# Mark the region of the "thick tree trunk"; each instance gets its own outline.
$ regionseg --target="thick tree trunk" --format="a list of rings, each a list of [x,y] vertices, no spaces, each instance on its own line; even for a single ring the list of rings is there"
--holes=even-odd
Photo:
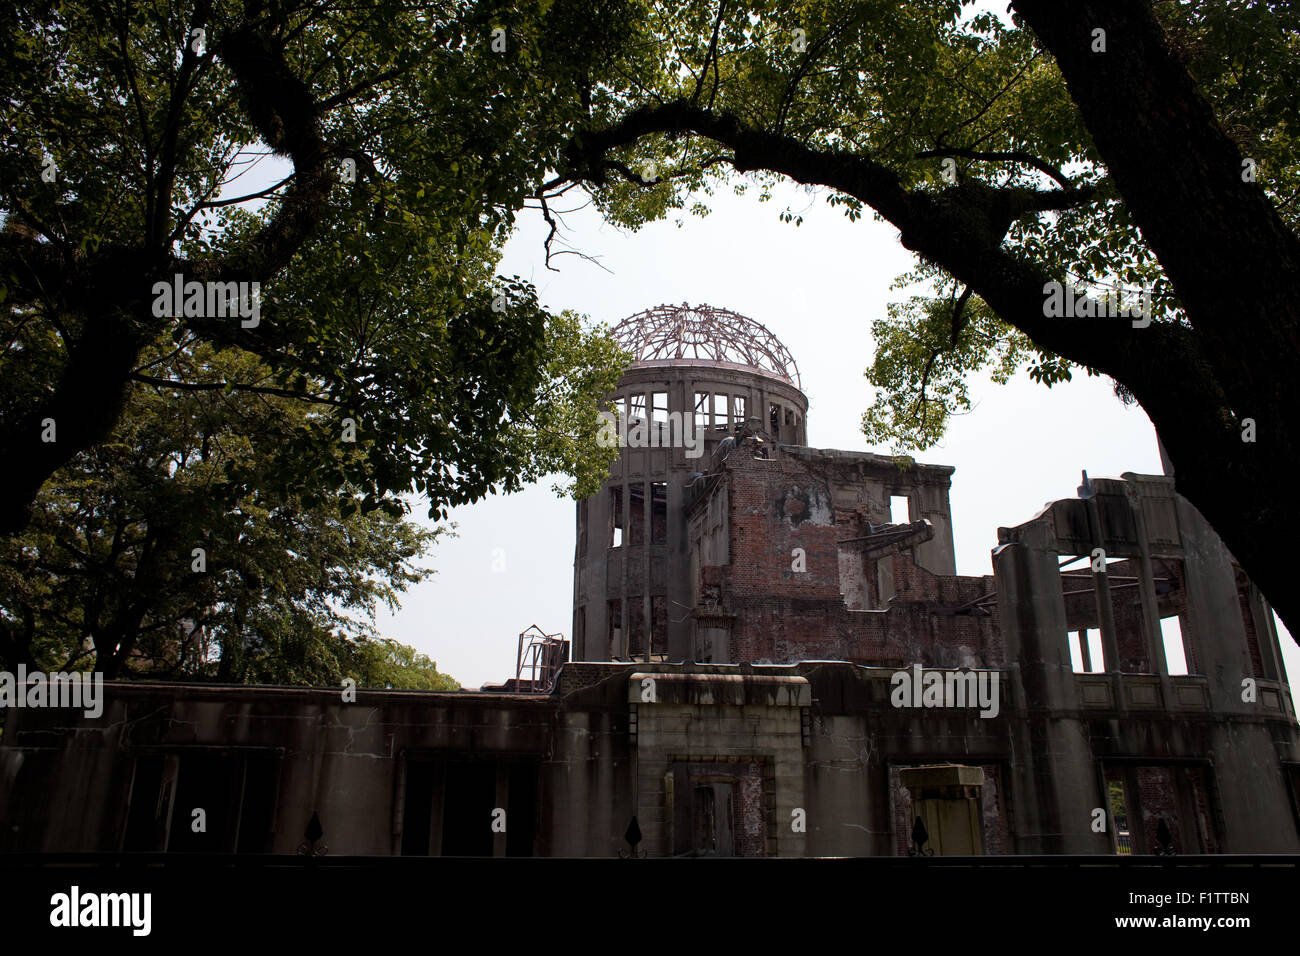
[[[70,351],[59,381],[49,396],[24,418],[0,428],[0,446],[6,463],[0,471],[0,533],[11,534],[23,530],[29,521],[29,509],[47,479],[79,453],[107,437],[118,420],[140,351],[157,333],[160,325],[148,326],[131,315],[145,308],[148,275],[139,271],[140,294],[122,297],[123,273],[117,272],[114,291],[87,282],[77,291],[100,299],[84,311],[71,312],[71,320],[85,329]]]
[[[1017,0],[1012,5],[1056,59],[1074,100],[1129,209],[1184,304],[1202,360],[1223,392],[1219,417],[1208,419],[1134,388],[1156,426],[1174,467],[1178,489],[1202,511],[1299,639],[1300,599],[1290,581],[1289,555],[1300,534],[1300,508],[1295,499],[1295,476],[1300,468],[1300,376],[1300,242],[1281,219],[1260,185],[1243,175],[1246,159],[1224,131],[1169,44],[1148,2]],[[1242,442],[1242,419],[1255,421],[1257,441]],[[1105,30],[1106,52],[1093,52],[1094,30]]]

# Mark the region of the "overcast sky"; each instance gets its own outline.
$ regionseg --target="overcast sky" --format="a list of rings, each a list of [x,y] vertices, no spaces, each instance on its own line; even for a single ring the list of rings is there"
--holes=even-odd
[[[554,311],[570,308],[609,325],[653,305],[684,302],[725,307],[757,320],[778,335],[796,359],[809,402],[808,443],[816,447],[891,452],[867,445],[858,424],[873,395],[863,376],[874,350],[869,324],[903,293],[890,291],[891,280],[914,265],[893,227],[867,218],[853,222],[802,187],[785,186],[768,203],[722,190],[709,201],[714,212],[703,219],[683,214],[633,233],[610,226],[591,207],[566,215],[563,236],[570,246],[599,259],[601,267],[571,255],[552,258],[558,274],[544,266],[545,225],[537,213],[526,213],[498,271],[536,283],[542,303]],[[972,387],[973,411],[954,420],[942,444],[916,456],[921,461],[955,465],[951,494],[958,574],[992,574],[990,551],[997,543],[997,528],[1029,521],[1050,500],[1075,495],[1082,468],[1093,477],[1117,477],[1126,471],[1161,474],[1154,430],[1142,409],[1120,404],[1108,379],[1083,376],[1048,389],[1021,375],[1004,387],[981,379]],[[513,496],[499,496],[452,512],[460,537],[442,541],[431,556],[434,578],[408,592],[397,615],[380,614],[380,631],[434,657],[440,668],[469,688],[513,677],[518,634],[530,625],[571,636],[575,504],[555,497],[546,481]],[[1284,633],[1283,643],[1289,674],[1300,674],[1300,650]],[[787,205],[805,218],[801,227],[779,221],[778,215]]]

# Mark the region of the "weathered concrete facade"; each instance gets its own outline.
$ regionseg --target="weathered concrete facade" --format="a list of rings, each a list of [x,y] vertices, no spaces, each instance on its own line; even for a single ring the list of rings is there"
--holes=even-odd
[[[60,710],[11,710],[0,750],[0,848],[11,850],[210,850],[295,853],[315,812],[331,854],[611,856],[630,849],[624,838],[635,817],[646,855],[886,855],[908,852],[915,815],[908,780],[936,777],[908,769],[955,763],[954,779],[982,781],[941,814],[921,789],[932,828],[975,814],[983,824],[975,842],[983,853],[1155,853],[1162,820],[1176,852],[1294,852],[1300,848],[1300,739],[1269,609],[1200,516],[1159,476],[1092,482],[1092,497],[1058,501],[1020,527],[1000,529],[991,576],[936,574],[921,563],[950,568],[950,554],[919,553],[947,512],[947,469],[901,468],[892,459],[778,448],[742,441],[717,459],[686,505],[694,542],[717,562],[697,561],[699,649],[742,663],[570,662],[549,694],[359,692],[354,703],[335,690],[112,684],[100,719]],[[992,684],[997,702],[900,700],[899,687],[922,673]],[[899,491],[921,496],[921,520],[879,525],[881,499]],[[1188,673],[1170,673],[1160,622],[1178,619]],[[1092,631],[1094,654],[1085,668],[1078,634]],[[718,526],[705,519],[722,501],[730,518]],[[196,810],[203,810],[206,832],[193,832]]]
[[[570,663],[549,696],[362,691],[354,704],[327,690],[110,684],[106,711],[98,721],[52,710],[11,712],[0,754],[0,850],[10,851],[198,850],[293,853],[304,847],[307,823],[317,814],[330,855],[533,855],[609,857],[629,849],[624,836],[636,816],[646,855],[888,855],[906,852],[914,814],[900,774],[910,767],[954,763],[981,770],[982,846],[990,853],[1076,853],[1153,852],[1160,819],[1170,826],[1177,852],[1295,852],[1300,843],[1294,811],[1298,739],[1283,687],[1262,681],[1259,709],[1228,718],[1205,705],[1121,713],[1108,701],[1046,710],[1034,704],[1028,676],[1042,669],[1026,660],[1006,669],[996,718],[962,710],[894,707],[892,670],[831,661],[769,666]],[[1079,702],[1100,682],[1132,702],[1153,684],[1143,675],[1076,675],[1065,682]],[[1207,677],[1172,677],[1179,699],[1209,699]],[[1121,813],[1107,812],[1113,781],[1126,785]],[[206,833],[193,833],[195,810],[203,810]],[[1096,832],[1097,808],[1102,808],[1107,830]]]
[[[674,446],[625,446],[604,491],[579,506],[575,572],[575,654],[546,693],[359,691],[350,703],[339,690],[110,683],[100,718],[54,709],[9,711],[0,745],[0,851],[194,850],[357,855],[730,856],[892,855],[910,852],[922,817],[932,850],[996,854],[1265,853],[1300,851],[1300,735],[1269,605],[1169,477],[1134,475],[1091,481],[1020,526],[999,529],[988,576],[956,575],[947,466],[803,446],[807,399],[774,370],[681,357],[644,359],[620,384],[623,414],[667,427],[670,412],[697,414],[706,439],[697,458]],[[315,814],[324,833],[314,845],[304,834]],[[740,412],[767,406],[768,428]]]
[[[727,360],[692,358],[686,349],[691,327],[687,317],[669,330],[675,342],[652,338],[635,316],[619,326],[623,342],[636,356],[609,400],[627,431],[608,478],[598,493],[578,503],[576,514],[573,635],[575,660],[684,660],[690,655],[693,627],[684,614],[692,605],[691,571],[683,512],[688,490],[720,444],[752,429],[799,445],[806,441],[807,399],[799,388],[793,363],[768,362],[763,366]],[[703,318],[689,310],[697,324],[712,320],[750,323],[742,317],[704,307]],[[744,328],[759,337],[767,330],[752,322]]]

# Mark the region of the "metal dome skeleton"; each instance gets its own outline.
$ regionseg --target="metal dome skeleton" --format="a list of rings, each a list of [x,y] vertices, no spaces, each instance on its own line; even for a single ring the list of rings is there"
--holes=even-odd
[[[687,359],[735,364],[765,371],[801,388],[799,373],[793,356],[772,332],[754,320],[734,312],[704,304],[695,307],[684,303],[679,306],[661,305],[623,319],[612,331],[620,345],[632,353],[636,363]]]

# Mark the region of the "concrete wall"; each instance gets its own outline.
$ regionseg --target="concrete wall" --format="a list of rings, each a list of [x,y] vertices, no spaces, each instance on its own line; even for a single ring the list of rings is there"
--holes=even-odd
[[[1265,684],[1278,708],[1230,718],[1214,710],[1203,677],[1174,678],[1179,707],[1119,707],[1105,692],[1118,685],[1122,700],[1141,703],[1152,684],[1142,675],[1073,675],[1074,706],[1048,709],[1032,703],[1018,672],[1036,666],[1027,661],[999,671],[999,713],[983,718],[977,710],[894,706],[894,670],[827,661],[781,666],[567,664],[551,695],[360,691],[352,704],[335,691],[108,683],[106,708],[99,720],[55,710],[11,710],[0,753],[0,850],[111,851],[125,848],[132,815],[156,810],[157,793],[133,794],[150,759],[179,759],[179,779],[156,847],[174,841],[195,808],[183,803],[187,770],[197,756],[228,762],[264,754],[274,767],[270,816],[258,852],[295,853],[313,812],[318,813],[330,855],[397,855],[428,820],[412,819],[412,807],[434,816],[425,845],[404,852],[441,852],[440,827],[454,802],[451,785],[423,804],[408,796],[421,767],[435,766],[447,778],[473,767],[496,767],[497,783],[460,823],[482,838],[481,853],[608,857],[630,849],[623,838],[634,815],[643,836],[639,849],[654,856],[711,851],[695,844],[702,818],[735,855],[890,855],[906,849],[911,811],[897,778],[903,768],[948,763],[985,768],[985,844],[992,852],[1111,854],[1114,834],[1094,830],[1094,808],[1107,806],[1106,775],[1130,775],[1130,814],[1173,819],[1181,852],[1296,852],[1300,838],[1281,762],[1300,757],[1295,721],[1278,686]],[[220,789],[203,801],[210,827],[255,817],[239,793]],[[511,844],[509,834],[490,834],[492,808],[529,836],[526,847]],[[529,768],[527,793],[509,783],[513,766]],[[705,796],[717,805],[700,814]]]
[[[109,683],[101,717],[50,709],[8,710],[0,747],[0,850],[77,851],[204,848],[222,851],[295,853],[315,812],[331,855],[535,855],[609,857],[632,850],[625,838],[635,817],[645,855],[885,855],[906,852],[914,807],[905,769],[953,763],[983,771],[978,810],[985,853],[1152,853],[1163,821],[1179,852],[1300,852],[1300,736],[1268,606],[1197,511],[1158,475],[1096,480],[1091,497],[1059,500],[1019,527],[999,529],[991,577],[952,575],[947,486],[952,470],[865,455],[743,443],[710,461],[708,475],[670,494],[666,544],[594,550],[590,538],[574,589],[586,602],[663,590],[683,622],[669,651],[710,664],[568,662],[549,695],[359,691],[353,703],[334,690]],[[996,689],[996,708],[897,696],[907,677],[925,672],[951,683],[970,681]],[[679,451],[652,448],[623,459],[623,478],[680,473]],[[1104,645],[1097,673],[1074,667],[1069,634],[1097,629]],[[1170,673],[1159,621],[1177,616],[1190,673]],[[888,524],[888,496],[903,493],[915,504],[906,524]],[[189,831],[195,809],[207,815],[208,832]],[[693,380],[668,381],[681,400]],[[588,503],[588,534],[600,510]]]

